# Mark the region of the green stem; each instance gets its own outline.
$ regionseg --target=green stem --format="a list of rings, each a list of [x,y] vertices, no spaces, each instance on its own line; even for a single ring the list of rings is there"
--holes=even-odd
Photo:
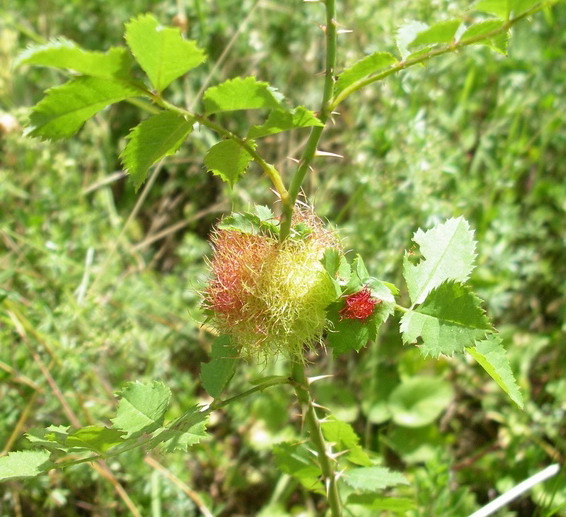
[[[293,211],[299,192],[312,161],[315,156],[318,144],[324,128],[323,126],[317,126],[312,129],[300,162],[291,180],[287,200],[282,205],[282,220],[280,233],[281,242],[289,236]],[[323,97],[319,114],[319,118],[325,125],[333,111],[330,106],[334,85],[334,76],[335,72],[337,40],[335,0],[325,0],[326,14],[326,61]]]
[[[397,304],[395,304],[395,310],[405,313],[409,311],[410,309],[404,307]]]
[[[332,517],[342,517],[342,506],[339,495],[335,465],[330,446],[326,443],[322,432],[321,421],[319,420],[309,388],[308,380],[305,374],[304,365],[297,361],[293,363],[292,372],[293,385],[298,399],[303,409],[305,423],[309,432],[312,443],[314,445],[321,470],[326,492],[328,503],[330,507]]]
[[[434,57],[448,53],[457,51],[467,46],[482,42],[505,33],[516,23],[522,19],[535,13],[541,10],[547,4],[544,4],[507,21],[500,27],[489,32],[454,43],[452,43],[442,48],[436,49],[418,57],[402,61],[380,73],[358,80],[343,90],[335,97],[329,101],[328,107],[330,111],[335,110],[340,103],[353,93],[368,85],[381,80],[400,71],[415,65],[425,62]]]
[[[267,163],[245,138],[240,137],[205,116],[179,107],[168,102],[158,95],[152,94],[153,101],[160,106],[165,109],[176,112],[183,116],[191,118],[203,125],[214,131],[225,138],[232,140],[242,147],[245,151],[253,157],[254,161],[259,164],[263,171],[271,181],[281,200],[284,205],[288,202],[288,193],[285,187],[279,172],[272,164]]]

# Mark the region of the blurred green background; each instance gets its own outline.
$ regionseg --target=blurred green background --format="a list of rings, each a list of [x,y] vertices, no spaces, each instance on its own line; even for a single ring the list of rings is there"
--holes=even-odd
[[[393,323],[376,343],[359,353],[333,359],[322,353],[313,359],[312,372],[335,374],[333,379],[316,384],[318,401],[355,427],[365,445],[391,467],[406,472],[412,484],[399,493],[417,504],[408,516],[466,516],[492,497],[566,455],[566,346],[566,195],[565,168],[566,10],[561,3],[514,28],[507,58],[479,45],[406,71],[346,101],[320,147],[345,157],[319,159],[304,188],[319,214],[340,230],[346,248],[361,254],[373,275],[402,286],[401,259],[417,227],[427,228],[452,216],[464,215],[476,230],[479,263],[471,280],[501,333],[527,403],[520,412],[474,363],[464,359],[426,360],[413,348],[403,346]],[[198,384],[199,363],[206,360],[212,337],[202,325],[199,294],[206,282],[207,235],[222,213],[274,202],[266,180],[253,168],[233,191],[202,169],[203,153],[217,137],[202,129],[162,166],[142,195],[134,193],[117,160],[128,129],[144,116],[136,107],[122,103],[97,115],[70,141],[48,143],[26,138],[21,131],[29,107],[40,99],[45,88],[59,84],[65,76],[51,69],[11,68],[13,58],[28,45],[63,35],[94,51],[122,43],[123,24],[133,15],[152,11],[163,24],[177,24],[206,50],[210,60],[168,90],[172,102],[190,105],[205,80],[213,83],[242,74],[268,81],[294,103],[318,109],[323,67],[322,4],[301,1],[198,0],[113,2],[104,0],[2,0],[0,22],[0,178],[0,446],[2,452],[29,447],[22,435],[28,428],[69,423],[71,413],[83,424],[105,422],[115,411],[115,394],[126,381],[160,379],[174,390],[172,417],[207,396]],[[290,390],[272,389],[248,403],[215,414],[210,426],[212,438],[185,455],[133,452],[110,463],[108,477],[84,465],[29,481],[0,485],[0,516],[130,515],[134,506],[141,516],[198,516],[197,497],[217,516],[320,515],[319,500],[274,467],[271,444],[300,435],[300,418]],[[429,22],[465,15],[469,2],[440,0],[398,1],[338,0],[339,23],[354,32],[339,35],[339,69],[376,50],[395,51],[395,29],[409,20]],[[500,516],[566,515],[566,481],[561,474],[510,505]],[[299,131],[266,139],[262,152],[289,175],[308,133]],[[286,371],[282,361],[272,365],[242,365],[230,389],[235,392],[260,375]],[[224,120],[236,132],[250,122],[238,117]],[[403,413],[418,417],[418,427],[410,426]],[[353,507],[352,516],[377,515]]]

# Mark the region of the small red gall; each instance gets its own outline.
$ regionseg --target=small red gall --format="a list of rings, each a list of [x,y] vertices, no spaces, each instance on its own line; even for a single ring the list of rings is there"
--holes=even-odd
[[[371,316],[374,312],[375,306],[382,301],[381,300],[372,298],[370,290],[366,287],[356,293],[346,297],[344,306],[340,311],[340,315],[342,319],[353,319],[364,320]]]

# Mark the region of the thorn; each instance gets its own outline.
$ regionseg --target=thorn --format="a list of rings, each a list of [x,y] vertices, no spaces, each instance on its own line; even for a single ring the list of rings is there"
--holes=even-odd
[[[313,407],[322,409],[326,411],[330,412],[330,409],[317,403],[313,401],[312,404]]]
[[[334,111],[333,112],[332,110],[331,115],[340,115],[340,112]]]
[[[300,160],[297,159],[292,157],[288,157],[286,158],[294,162],[294,163],[298,163],[296,164],[300,163]]]
[[[318,25],[321,30],[326,34],[327,27],[325,26],[327,25],[318,24],[320,25]]]
[[[353,30],[349,29],[339,29],[335,32],[337,32],[337,34],[342,34],[353,33]]]
[[[317,149],[315,153],[315,157],[333,157],[344,158],[344,156],[338,154],[327,152],[320,150]]]
[[[334,376],[332,375],[321,375],[319,376],[311,377],[307,377],[307,381],[309,385],[313,384],[313,383],[326,378],[331,378]]]

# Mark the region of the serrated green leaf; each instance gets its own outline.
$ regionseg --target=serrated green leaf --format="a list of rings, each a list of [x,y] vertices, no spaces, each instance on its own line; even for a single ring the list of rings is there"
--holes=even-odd
[[[414,40],[408,45],[409,50],[424,46],[428,46],[438,44],[444,44],[451,43],[454,39],[456,32],[461,24],[461,20],[450,20],[437,23],[418,33]]]
[[[365,320],[353,319],[341,319],[340,316],[335,314],[331,315],[331,310],[329,310],[329,318],[333,323],[333,327],[328,331],[327,338],[328,345],[332,348],[335,355],[346,353],[353,350],[358,351],[367,345],[368,342],[374,340],[377,335],[375,322],[372,317]],[[333,311],[338,313],[337,308]]]
[[[71,136],[80,129],[84,122],[106,106],[133,97],[143,95],[143,91],[129,84],[96,77],[79,77],[57,87],[49,89],[45,97],[34,107],[30,116],[30,123],[29,134],[48,139],[57,139]]]
[[[281,109],[271,111],[265,123],[261,125],[254,125],[248,130],[248,138],[260,138],[293,129],[300,128],[317,126],[321,127],[325,125],[315,116],[314,112],[303,107],[299,106],[293,110],[289,111]]]
[[[506,352],[499,337],[495,336],[490,336],[489,338],[477,343],[475,347],[465,349],[484,369],[495,381],[504,392],[522,409],[524,405],[522,395],[514,377]]]
[[[200,377],[204,388],[211,397],[218,398],[233,375],[238,357],[236,350],[232,345],[228,336],[220,336],[212,343],[211,358],[210,362],[202,364]]]
[[[322,423],[322,429],[325,439],[332,444],[334,449],[339,452],[348,451],[345,455],[346,459],[355,464],[365,466],[371,465],[371,461],[369,457],[359,444],[360,438],[355,432],[351,425],[345,422],[336,420],[327,420]]]
[[[448,406],[453,399],[454,393],[451,384],[441,379],[429,377],[413,377],[396,387],[390,395],[388,403],[394,422],[401,426],[408,427],[423,427],[433,422]]]
[[[51,450],[56,450],[67,451],[68,447],[66,444],[67,437],[71,428],[70,426],[55,426],[51,425],[45,429],[31,429],[25,436],[27,440],[37,447],[42,447]]]
[[[170,111],[164,111],[145,120],[132,129],[128,136],[128,142],[120,157],[125,168],[132,178],[136,189],[138,189],[146,179],[150,167],[159,160],[176,152],[192,129],[193,121]]]
[[[461,352],[467,347],[472,346],[474,342],[483,338],[492,327],[481,306],[481,299],[464,286],[453,282],[446,282],[431,292],[424,302],[414,310],[410,310],[403,315],[400,326],[404,343],[415,343],[419,337],[423,342],[420,350],[426,356],[437,357],[441,354],[450,355]]]
[[[163,91],[173,81],[205,61],[206,57],[204,51],[198,47],[195,41],[184,39],[178,28],[167,27],[163,26],[150,14],[137,16],[126,25],[125,39],[132,53],[149,78],[154,88],[159,92]]]
[[[482,37],[493,32],[503,28],[504,22],[500,20],[487,20],[472,24],[461,36],[460,41],[464,43],[467,41],[477,37]],[[478,43],[484,43],[483,41]]]
[[[0,458],[0,481],[4,481],[34,477],[54,467],[53,463],[49,461],[50,451],[20,451],[18,452],[12,452],[7,455]]]
[[[382,497],[371,494],[349,494],[347,501],[347,506],[354,505],[359,505],[371,510],[376,510],[400,513],[405,515],[412,510],[416,509],[417,505],[413,500],[406,498]]]
[[[270,221],[275,220],[275,217],[272,211],[269,207],[261,205],[256,205],[254,209],[255,213],[260,220],[262,222],[266,222]]]
[[[474,5],[475,10],[492,14],[504,20],[508,18],[511,8],[509,0],[481,0]]]
[[[463,282],[467,280],[474,266],[475,254],[475,246],[474,235],[467,221],[462,217],[450,219],[428,231],[424,232],[420,229],[413,235],[413,241],[419,245],[423,258],[418,265],[411,264],[406,253],[404,260],[403,271],[413,306],[423,302],[431,291],[447,280],[452,280]]]
[[[344,70],[338,77],[335,87],[335,96],[357,81],[386,69],[398,61],[394,56],[387,52],[377,52],[363,58],[350,67]]]
[[[398,27],[396,34],[396,43],[402,59],[406,59],[411,53],[409,46],[415,39],[419,33],[426,31],[428,28],[427,24],[417,21],[410,21]]]
[[[70,40],[63,38],[59,38],[44,44],[30,47],[20,54],[13,65],[20,66],[24,64],[44,66],[71,70],[85,75],[111,79],[126,79],[133,63],[132,57],[126,48],[120,47],[110,48],[107,52],[89,51],[83,49]]]
[[[165,413],[169,406],[171,395],[170,389],[162,383],[157,381],[143,384],[139,382],[129,383],[125,389],[120,393],[121,397],[118,406],[117,415],[112,421],[115,428],[126,433],[128,438],[142,433],[149,433],[155,430],[162,424]]]
[[[400,473],[391,471],[384,467],[362,467],[345,471],[341,479],[353,489],[360,492],[370,492],[374,493],[382,490],[386,488],[402,484],[407,486],[409,483],[405,477]]]
[[[280,108],[282,96],[272,88],[271,88],[267,82],[258,81],[254,76],[248,77],[238,77],[226,81],[216,86],[208,88],[204,94],[203,99],[205,107],[205,111],[207,115],[219,112],[254,109],[265,109]]]
[[[510,8],[514,16],[517,16],[521,14],[542,3],[540,0],[509,0]]]
[[[191,446],[198,443],[207,436],[206,427],[209,413],[200,406],[194,406],[188,410],[185,414],[167,427],[163,427],[155,431],[153,437],[147,445],[149,449],[161,444],[166,452],[171,452],[177,450],[181,450],[185,451]]]
[[[304,444],[285,443],[274,444],[273,451],[276,464],[281,471],[294,477],[299,480],[304,487],[312,491],[323,494],[325,493],[323,485],[320,481],[321,471],[319,467],[313,461],[313,457],[306,448]]]
[[[66,443],[69,447],[76,448],[84,448],[99,453],[103,454],[111,448],[124,442],[123,433],[115,429],[112,429],[101,426],[86,426],[75,431],[67,437]]]
[[[178,450],[187,452],[188,448],[201,442],[203,438],[206,438],[208,433],[206,427],[208,421],[204,420],[196,423],[185,429],[175,429],[169,430],[168,439],[163,444],[164,452],[172,452]]]
[[[245,173],[247,168],[253,157],[237,143],[232,140],[225,140],[216,144],[209,149],[204,159],[204,163],[208,171],[216,175],[220,176],[222,180],[228,183],[232,186],[236,184],[240,177]],[[248,144],[255,149],[255,142],[248,140]]]

